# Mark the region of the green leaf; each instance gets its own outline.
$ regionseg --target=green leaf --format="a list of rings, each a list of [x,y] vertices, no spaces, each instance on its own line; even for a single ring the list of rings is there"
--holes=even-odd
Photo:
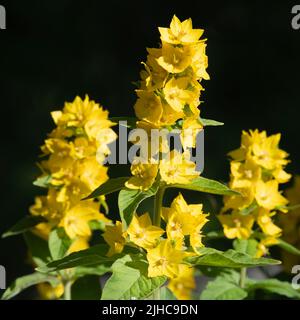
[[[300,208],[300,204],[296,204],[296,205],[285,206],[287,205],[280,206],[278,206],[274,209],[279,210],[283,210],[281,209],[285,210],[292,211]]]
[[[114,122],[119,124],[119,121],[127,121],[127,123],[126,127],[130,128],[131,129],[132,129],[136,128],[136,121],[138,121],[138,119],[134,117],[112,117],[108,119]]]
[[[224,238],[225,236],[223,230],[219,230],[221,231],[212,231],[208,232],[205,236],[206,239],[215,239]]]
[[[64,228],[58,228],[50,232],[48,244],[49,242],[49,249],[53,260],[55,260],[63,258],[67,252],[72,242],[72,241],[67,235],[65,232]]]
[[[46,264],[50,261],[51,261],[51,256],[47,241],[34,234],[31,232],[26,232],[24,235],[25,240],[30,252],[32,258],[35,263],[38,267],[44,266]]]
[[[7,289],[4,293],[1,299],[6,300],[10,299],[29,287],[35,285],[39,283],[47,282],[51,284],[52,286],[56,286],[60,283],[58,279],[54,277],[36,272],[32,274],[21,277],[15,280]]]
[[[102,300],[118,300],[141,299],[145,298],[150,295],[154,291],[161,287],[165,283],[167,279],[166,277],[160,277],[150,278],[147,276],[147,272],[148,264],[139,257],[139,260],[134,261],[131,256],[127,255],[122,258],[117,260],[112,266],[113,274],[107,281],[103,289]]]
[[[188,184],[180,184],[168,185],[165,187],[172,187],[184,189],[191,190],[208,193],[222,195],[239,195],[239,193],[233,190],[232,190],[225,185],[217,181],[201,177],[197,177],[199,178],[194,179]]]
[[[256,202],[253,202],[251,205],[244,209],[243,209],[240,211],[238,212],[242,215],[247,215],[251,213],[256,209],[258,208],[258,206]]]
[[[103,231],[105,230],[105,226],[106,226],[105,222],[100,220],[92,220],[88,222],[89,226],[91,229],[92,230],[99,230]]]
[[[218,277],[213,281],[208,282],[207,286],[202,292],[200,296],[200,300],[241,300],[246,298],[247,296],[247,292],[243,289],[233,282],[227,280],[222,277]]]
[[[77,280],[72,286],[71,291],[71,296],[72,300],[100,300],[101,296],[101,289],[100,280],[98,276],[89,275],[91,276],[86,276]]]
[[[249,240],[243,239],[236,239],[235,241],[234,239],[233,245],[234,249],[238,252],[244,253],[249,255],[253,257],[256,255],[258,242],[254,239],[247,239]]]
[[[51,183],[51,175],[43,175],[45,176],[41,176],[36,179],[33,183],[33,185],[44,188],[48,188]]]
[[[199,119],[203,126],[223,126],[224,124],[225,123],[214,120],[201,118],[200,118]]]
[[[254,291],[259,289],[262,290],[291,298],[300,299],[300,292],[296,290],[292,287],[291,283],[277,280],[278,279],[269,279],[259,280],[247,279],[246,284],[246,289],[249,291]]]
[[[111,270],[112,269],[108,266],[102,265],[98,265],[94,266],[81,266],[74,268],[74,276],[75,278],[79,278],[88,275],[94,275],[101,276],[105,274]]]
[[[295,255],[300,255],[300,250],[295,247],[292,245],[288,243],[281,239],[278,239],[278,244],[276,245],[288,252]]]
[[[44,222],[48,221],[47,220],[41,216],[26,216],[18,222],[9,230],[2,235],[2,238],[5,238],[11,236],[20,234],[25,232],[31,229],[38,224]]]
[[[209,248],[201,248],[199,251],[200,256],[196,257],[191,257],[184,259],[187,263],[195,266],[200,265],[216,267],[238,268],[249,267],[261,266],[268,265],[276,265],[281,263],[280,261],[272,259],[262,258],[254,258],[247,254],[235,251],[231,249],[224,252],[215,249]]]
[[[121,218],[123,223],[128,226],[129,225],[136,210],[140,203],[147,198],[154,196],[157,192],[159,187],[159,180],[156,180],[152,186],[151,187],[151,188],[146,191],[134,190],[126,188],[122,189],[119,194],[118,201],[119,210]]]
[[[99,197],[99,196],[108,194],[119,191],[119,190],[123,188],[125,183],[129,178],[130,177],[118,177],[120,178],[116,178],[110,179],[101,185],[96,189],[88,196],[85,198],[81,200],[84,200]]]
[[[164,286],[159,289],[160,291],[160,296],[161,300],[177,300],[177,298],[175,296],[168,287]]]
[[[117,259],[117,255],[112,257],[107,257],[106,254],[108,250],[108,246],[104,244],[100,244],[81,251],[75,252],[59,260],[53,261],[49,263],[45,266],[39,267],[37,270],[44,273],[56,271],[80,266],[94,266],[102,264],[108,266],[109,266]]]

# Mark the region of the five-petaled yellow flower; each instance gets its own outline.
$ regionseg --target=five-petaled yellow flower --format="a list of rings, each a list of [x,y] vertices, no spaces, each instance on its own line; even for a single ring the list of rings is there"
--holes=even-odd
[[[129,235],[130,241],[141,247],[145,249],[149,249],[153,248],[157,244],[160,237],[165,231],[157,226],[153,226],[150,217],[147,212],[139,217],[135,214],[127,230],[127,234]]]

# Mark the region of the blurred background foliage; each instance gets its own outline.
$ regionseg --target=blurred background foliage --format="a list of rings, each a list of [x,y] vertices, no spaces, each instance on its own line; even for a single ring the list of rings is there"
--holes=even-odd
[[[110,111],[111,116],[133,116],[133,106],[136,99],[132,82],[139,79],[140,62],[145,60],[147,47],[156,47],[159,41],[158,26],[168,26],[174,13],[181,19],[191,17],[195,27],[205,29],[205,36],[208,40],[209,73],[211,81],[202,81],[206,91],[202,94],[202,117],[225,121],[225,127],[208,128],[205,133],[205,163],[204,176],[223,181],[228,181],[228,169],[227,152],[239,146],[241,129],[265,129],[269,134],[282,132],[281,146],[291,154],[291,164],[287,167],[290,173],[300,173],[299,122],[299,73],[300,32],[291,28],[291,8],[295,3],[287,1],[169,1],[165,0],[139,1],[73,1],[69,0],[49,1],[0,1],[7,11],[7,31],[0,30],[0,49],[1,135],[1,213],[0,234],[27,213],[35,195],[40,194],[41,190],[31,184],[39,171],[35,166],[39,153],[39,147],[53,126],[49,113],[62,107],[65,101],[72,101],[77,94],[83,97],[87,94]],[[18,276],[31,272],[31,266],[24,264],[28,253],[21,237],[4,239],[0,243],[0,263],[6,267],[8,283]],[[214,197],[202,198],[197,193],[185,192],[188,201],[193,202],[205,201],[207,210],[212,210],[216,201]],[[129,168],[117,166],[109,170],[112,176],[125,175]],[[109,200],[113,216],[117,217],[116,195]]]

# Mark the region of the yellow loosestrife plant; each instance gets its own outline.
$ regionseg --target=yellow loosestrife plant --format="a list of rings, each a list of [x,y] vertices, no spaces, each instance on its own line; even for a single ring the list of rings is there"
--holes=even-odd
[[[33,184],[44,189],[43,195],[36,197],[29,214],[2,236],[8,236],[23,233],[28,246],[30,259],[35,272],[17,279],[6,291],[2,298],[8,300],[29,286],[36,285],[42,299],[75,299],[82,277],[97,289],[89,299],[162,299],[161,293],[172,299],[243,299],[255,297],[255,290],[259,289],[293,298],[300,298],[300,293],[288,283],[274,279],[256,280],[247,277],[247,268],[281,264],[280,260],[269,258],[269,247],[277,245],[297,255],[297,241],[293,236],[297,226],[290,227],[289,220],[290,212],[300,200],[298,177],[296,181],[297,192],[289,188],[285,198],[279,186],[289,181],[292,176],[285,171],[289,155],[279,148],[280,134],[268,136],[265,131],[243,131],[240,147],[230,153],[230,180],[228,185],[202,177],[191,157],[191,149],[196,147],[197,136],[208,125],[223,125],[219,122],[200,117],[201,96],[204,80],[209,80],[207,70],[206,40],[202,37],[205,30],[193,28],[191,18],[181,22],[174,14],[169,28],[159,28],[161,42],[158,48],[148,48],[136,91],[137,98],[134,107],[136,118],[120,118],[147,132],[147,142],[152,142],[151,129],[179,129],[183,152],[179,152],[161,140],[147,152],[134,158],[131,165],[131,177],[109,178],[104,160],[110,155],[109,145],[118,138],[113,130],[114,120],[109,118],[107,111],[87,96],[83,100],[77,96],[73,102],[65,103],[63,109],[50,113],[56,126],[48,136],[41,149],[41,160],[38,165],[42,173]],[[188,203],[180,191],[184,189],[224,196],[223,207],[219,212],[207,212],[203,203]],[[112,192],[118,192],[119,219],[114,222],[106,201]],[[200,294],[196,296],[197,276],[214,276]],[[164,197],[169,188],[180,189],[169,206],[165,205]],[[223,252],[214,240],[222,241],[226,238],[232,242],[232,248]],[[140,211],[140,204],[147,198],[153,198],[153,207],[146,212]],[[207,232],[215,214],[219,223]],[[98,279],[105,275],[106,283],[101,288]],[[295,214],[292,219],[299,221]],[[90,240],[96,238],[96,243]]]

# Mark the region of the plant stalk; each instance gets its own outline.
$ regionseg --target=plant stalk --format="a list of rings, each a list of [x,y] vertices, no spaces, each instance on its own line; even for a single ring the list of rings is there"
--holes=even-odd
[[[161,211],[163,199],[165,188],[164,186],[160,186],[155,196],[154,203],[154,211],[153,222],[152,220],[153,225],[160,227],[161,225]]]
[[[67,281],[64,286],[64,300],[71,300],[71,291],[72,283],[71,281]]]
[[[153,222],[152,220],[153,225],[158,226],[156,227],[161,227],[161,212],[163,200],[164,192],[165,192],[165,188],[164,186],[160,186],[155,196],[154,201],[154,211]],[[159,287],[158,289],[154,291],[151,298],[154,300],[161,300],[160,289]]]
[[[240,279],[239,284],[242,289],[245,287],[245,283],[247,271],[247,268],[241,268],[240,273]]]

